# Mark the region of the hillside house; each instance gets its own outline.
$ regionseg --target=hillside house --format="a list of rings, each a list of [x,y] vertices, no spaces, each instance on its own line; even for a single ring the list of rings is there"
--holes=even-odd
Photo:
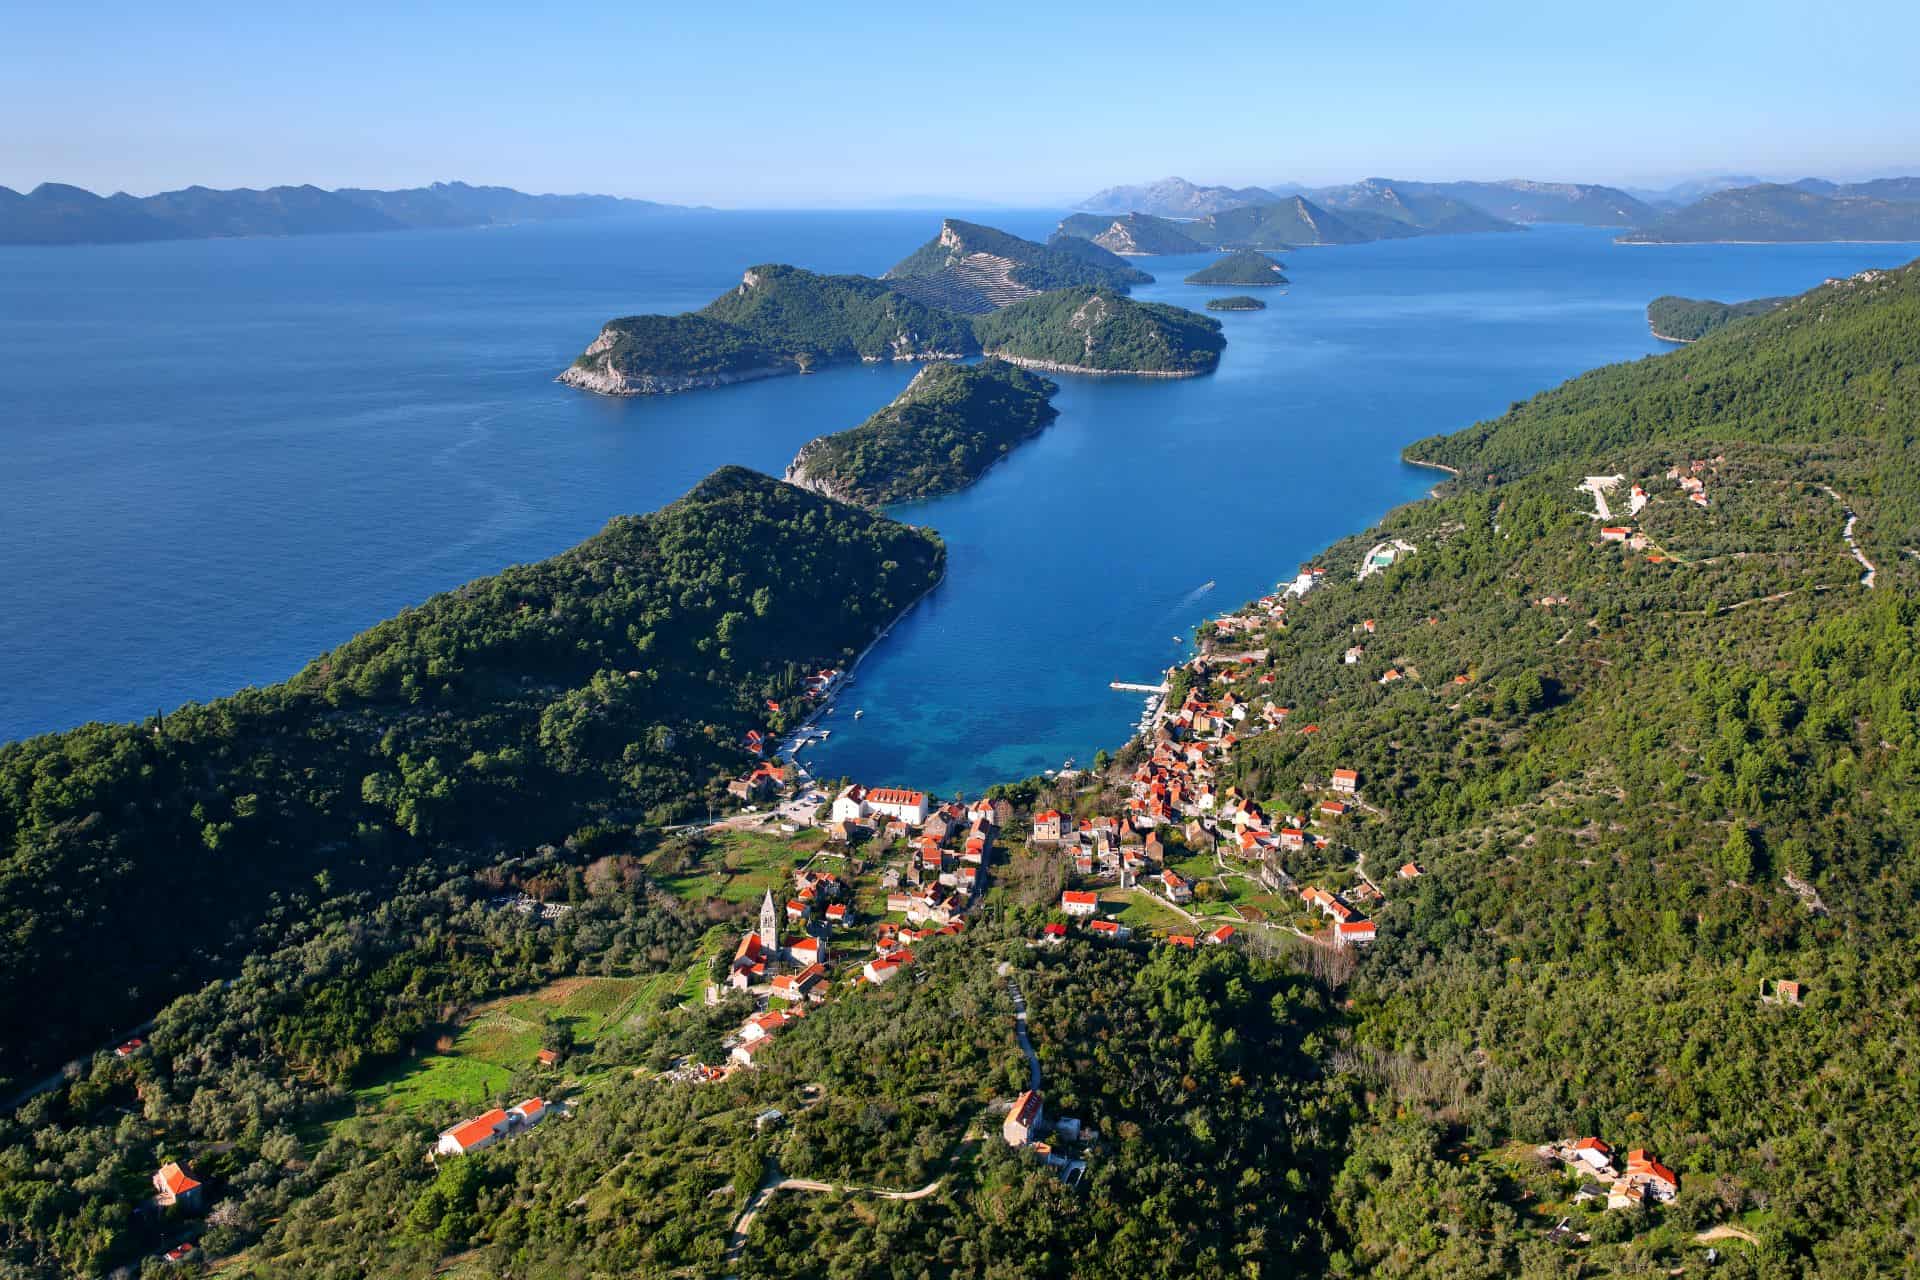
[[[1341,768],[1335,768],[1331,774],[1331,786],[1334,791],[1343,794],[1356,794],[1358,789],[1358,775],[1356,770]]]
[[[1128,927],[1115,921],[1097,919],[1089,921],[1086,927],[1090,933],[1116,941],[1124,942],[1130,938],[1131,932]]]
[[[202,1206],[204,1191],[203,1185],[195,1179],[177,1162],[167,1162],[155,1173],[151,1180],[156,1192],[155,1203],[163,1207],[176,1207],[186,1212],[198,1212]]]
[[[1068,890],[1063,892],[1060,905],[1063,912],[1071,917],[1090,917],[1096,914],[1098,907],[1098,897],[1097,892]]]
[[[1066,820],[1061,813],[1055,810],[1047,810],[1034,816],[1032,840],[1036,843],[1059,843],[1064,839],[1066,830]]]
[[[1339,921],[1335,926],[1335,940],[1341,945],[1361,945],[1375,941],[1376,933],[1374,922],[1370,920]]]
[[[1019,1148],[1025,1146],[1033,1140],[1033,1136],[1042,1123],[1044,1115],[1042,1096],[1038,1091],[1028,1090],[1018,1096],[1003,1122],[1003,1139],[1010,1147]]]
[[[1580,1138],[1572,1148],[1573,1158],[1593,1171],[1613,1172],[1612,1148],[1602,1140],[1594,1136]]]
[[[438,1136],[434,1152],[441,1155],[460,1155],[483,1149],[537,1124],[544,1119],[550,1108],[542,1098],[530,1098],[509,1109],[495,1108],[443,1131]]]

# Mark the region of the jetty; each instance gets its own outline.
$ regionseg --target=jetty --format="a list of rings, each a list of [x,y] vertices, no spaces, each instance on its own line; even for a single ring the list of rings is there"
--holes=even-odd
[[[1170,691],[1170,687],[1167,683],[1149,684],[1136,682],[1114,681],[1108,686],[1112,689],[1120,691],[1164,695]]]

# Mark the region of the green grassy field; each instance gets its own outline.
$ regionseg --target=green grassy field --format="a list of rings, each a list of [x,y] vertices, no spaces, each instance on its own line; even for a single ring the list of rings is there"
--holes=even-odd
[[[727,829],[710,833],[708,846],[695,864],[680,871],[656,877],[660,886],[686,901],[697,903],[713,897],[740,904],[759,898],[770,888],[782,903],[792,887],[792,870],[821,847],[825,834],[813,830],[793,836]]]
[[[471,1107],[487,1102],[508,1086],[514,1073],[535,1063],[546,1017],[570,1023],[579,1042],[591,1042],[633,1013],[689,977],[683,970],[647,978],[564,978],[536,991],[503,998],[477,1007],[445,1048],[404,1063],[355,1091],[356,1102],[374,1107],[409,1111],[453,1103]]]
[[[1170,932],[1191,932],[1193,926],[1177,913],[1143,893],[1122,893],[1117,890],[1108,890],[1101,899],[1101,914],[1117,920],[1135,929],[1158,929]],[[1113,908],[1121,908],[1116,915]]]

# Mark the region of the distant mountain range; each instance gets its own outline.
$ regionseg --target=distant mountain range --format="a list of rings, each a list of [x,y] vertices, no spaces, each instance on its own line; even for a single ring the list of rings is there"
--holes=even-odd
[[[1106,188],[1081,203],[1080,208],[1095,213],[1143,213],[1168,218],[1201,218],[1250,206],[1273,205],[1297,196],[1325,209],[1376,213],[1419,228],[1423,234],[1445,234],[1512,229],[1510,224],[1558,222],[1632,227],[1651,219],[1654,209],[1620,189],[1590,184],[1536,182],[1528,180],[1434,183],[1372,178],[1353,184],[1314,188],[1198,186],[1177,177],[1154,183]]]
[[[1167,218],[1197,218],[1247,205],[1276,203],[1283,194],[1259,187],[1200,186],[1178,177],[1170,177],[1156,182],[1109,187],[1087,198],[1078,207],[1090,213],[1122,213],[1139,212]]]
[[[1764,184],[1714,192],[1681,209],[1666,212],[1618,238],[1621,243],[1904,241],[1920,240],[1920,179],[1898,178],[1843,186],[1813,179],[1790,185]]]
[[[1056,240],[1075,236],[1120,254],[1179,254],[1216,249],[1279,250],[1304,246],[1350,244],[1427,235],[1515,231],[1519,226],[1422,184],[1401,184],[1377,179],[1322,191],[1323,204],[1296,194],[1229,208],[1184,222],[1142,211],[1113,217],[1085,212],[1062,220]]]
[[[106,197],[66,184],[44,183],[25,194],[0,186],[0,243],[49,245],[260,236],[275,236],[484,226],[527,221],[670,211],[679,206],[603,195],[534,195],[503,187],[478,187],[456,182],[399,190],[342,189],[329,191],[310,185],[218,191],[201,185],[139,198],[121,192]]]

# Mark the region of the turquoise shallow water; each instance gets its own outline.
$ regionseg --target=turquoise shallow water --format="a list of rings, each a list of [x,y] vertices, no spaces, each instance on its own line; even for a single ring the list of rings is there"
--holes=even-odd
[[[653,509],[727,461],[778,473],[807,438],[859,421],[906,383],[910,367],[851,368],[680,397],[616,401],[581,395],[549,381],[612,314],[696,307],[764,260],[877,273],[934,232],[938,218],[916,213],[715,214],[485,231],[0,251],[0,641],[0,739],[147,712],[281,678],[360,627],[470,578],[563,549],[619,513]],[[811,764],[818,771],[953,790],[1032,772],[1122,741],[1140,709],[1107,681],[1148,679],[1179,652],[1171,636],[1263,590],[1324,544],[1425,491],[1435,477],[1396,461],[1404,441],[1470,422],[1581,370],[1663,349],[1645,332],[1644,302],[1662,292],[1731,298],[1798,291],[1829,275],[1909,260],[1920,245],[1616,247],[1599,231],[1548,228],[1515,235],[1413,241],[1286,254],[1293,286],[1264,312],[1224,316],[1231,343],[1218,375],[1173,383],[1062,378],[1059,422],[968,492],[896,513],[940,529],[952,548],[950,577],[869,659]],[[1177,283],[1205,259],[1150,259],[1146,296],[1197,305],[1210,294]],[[1045,234],[1052,216],[1025,212],[981,219],[1027,235]]]

